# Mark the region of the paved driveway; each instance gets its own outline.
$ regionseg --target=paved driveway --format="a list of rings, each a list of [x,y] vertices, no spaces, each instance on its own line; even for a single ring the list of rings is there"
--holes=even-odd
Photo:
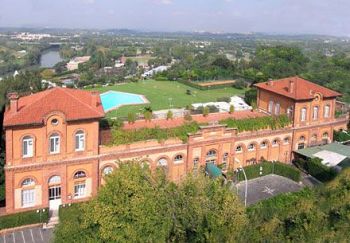
[[[42,229],[42,227],[35,227],[35,228],[20,230],[22,231],[18,231],[11,233],[9,233],[5,235],[1,235],[0,238],[0,243],[49,243],[53,233],[52,234],[52,229]]]
[[[271,174],[250,180],[248,180],[247,201],[247,205],[253,204],[265,199],[270,198],[282,193],[299,191],[303,186],[287,178],[280,176]],[[237,184],[236,187],[238,194],[244,203],[245,189],[245,183],[244,181]]]

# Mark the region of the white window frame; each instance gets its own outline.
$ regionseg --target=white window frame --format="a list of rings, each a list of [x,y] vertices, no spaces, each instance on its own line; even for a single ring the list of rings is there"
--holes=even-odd
[[[324,106],[324,118],[329,118],[330,114],[330,104],[329,106],[328,104]]]
[[[75,151],[84,151],[85,149],[85,133],[83,131],[79,131],[75,133]]]
[[[248,148],[248,151],[254,151],[255,149],[255,144],[251,143],[252,144],[249,144],[247,148]]]
[[[275,115],[279,115],[280,113],[280,103],[276,103],[275,106]]]
[[[83,182],[79,182],[74,184],[74,198],[82,198],[86,196],[86,183],[85,181]]]
[[[183,161],[183,156],[181,155],[176,155],[174,158],[174,163],[182,163]]]
[[[283,140],[284,145],[285,144],[289,144],[289,139],[290,141],[289,137],[285,137]]]
[[[21,204],[23,208],[31,207],[35,206],[35,189],[33,188],[29,189],[22,189],[21,194]]]
[[[240,145],[236,147],[235,152],[238,153],[242,153],[243,151],[243,147]]]
[[[268,106],[268,112],[271,113],[272,113],[274,104],[274,101],[272,100],[270,100]]]
[[[307,115],[307,108],[302,108],[301,111],[301,115],[300,119],[302,122],[306,121]]]
[[[260,144],[260,148],[263,149],[267,148],[267,143],[268,142],[264,141]]]
[[[274,139],[272,142],[272,147],[276,147],[280,145],[279,144],[277,139]]]
[[[60,153],[60,138],[59,134],[54,134],[50,136],[49,141],[49,146],[50,148],[49,147],[50,154],[56,154]]]
[[[112,173],[113,171],[113,167],[111,166],[107,166],[105,167],[104,167],[103,171],[103,175],[108,175]]]
[[[313,120],[317,120],[318,119],[319,107],[318,106],[314,106],[313,109]]]
[[[33,157],[34,151],[34,139],[31,137],[27,136],[23,138],[22,143],[22,157],[24,158],[28,158]]]

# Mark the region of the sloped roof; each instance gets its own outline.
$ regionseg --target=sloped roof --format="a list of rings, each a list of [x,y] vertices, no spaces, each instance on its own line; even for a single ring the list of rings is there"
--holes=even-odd
[[[31,124],[42,124],[45,116],[52,112],[62,112],[65,116],[67,121],[79,120],[96,118],[100,118],[104,117],[104,113],[100,98],[98,93],[96,98],[94,98],[92,92],[75,89],[57,87],[52,89],[51,89],[27,96],[22,97],[18,99],[18,112],[11,112],[9,105],[6,109],[4,117],[4,127],[11,126]],[[96,99],[96,104],[93,104],[93,99]]]
[[[323,97],[327,98],[331,98],[341,96],[341,94],[337,92],[309,81],[301,78],[297,76],[293,77],[289,77],[287,78],[260,83],[255,84],[256,87],[290,98],[296,100],[306,100],[313,99],[315,93],[320,93]],[[290,84],[292,81],[294,84],[294,88],[290,91]]]

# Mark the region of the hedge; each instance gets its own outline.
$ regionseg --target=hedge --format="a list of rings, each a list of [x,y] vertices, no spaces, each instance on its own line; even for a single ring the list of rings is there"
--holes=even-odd
[[[35,210],[24,212],[13,214],[2,216],[0,218],[0,230],[10,228],[33,224],[40,223],[48,222],[49,216],[49,210],[50,209],[46,208],[44,209],[40,209],[40,213],[39,213]],[[45,210],[45,212],[42,211]]]
[[[318,158],[306,159],[299,158],[294,161],[294,164],[298,167],[306,171],[306,172],[322,182],[326,182],[331,180],[335,178],[337,174],[337,172],[334,168],[330,167],[327,166],[321,163],[322,160]]]
[[[281,115],[276,117],[270,116],[266,116],[262,117],[252,118],[236,120],[231,118],[220,121],[220,124],[225,124],[230,128],[237,128],[239,132],[246,131],[256,131],[262,129],[271,129],[273,130],[286,127],[290,124],[290,122],[289,118],[285,115]]]
[[[177,82],[187,85],[187,86],[201,90],[206,90],[219,89],[227,87],[233,87],[234,83],[218,84],[214,84],[210,86],[202,86],[196,83],[196,82],[184,80],[177,80]],[[221,81],[219,80],[213,80],[210,82]],[[200,83],[205,83],[203,82],[197,82]]]
[[[292,166],[279,162],[273,162],[275,163],[265,161],[264,162],[244,167],[245,172],[248,180],[251,179],[270,174],[274,174],[282,176],[290,179],[294,181],[299,182],[301,178],[300,171],[297,169],[292,167]],[[242,181],[245,179],[243,174],[241,171],[237,176],[238,181]],[[263,173],[261,175],[260,173],[260,168],[262,168],[261,172]]]

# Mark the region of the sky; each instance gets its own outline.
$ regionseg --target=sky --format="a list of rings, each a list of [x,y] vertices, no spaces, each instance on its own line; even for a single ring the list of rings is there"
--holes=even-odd
[[[288,34],[325,34],[341,36],[350,36],[350,0],[0,0],[0,27],[38,27],[61,28],[91,28],[106,29],[110,28],[121,29],[125,28],[129,29],[149,31],[198,31],[242,33],[258,32]]]

